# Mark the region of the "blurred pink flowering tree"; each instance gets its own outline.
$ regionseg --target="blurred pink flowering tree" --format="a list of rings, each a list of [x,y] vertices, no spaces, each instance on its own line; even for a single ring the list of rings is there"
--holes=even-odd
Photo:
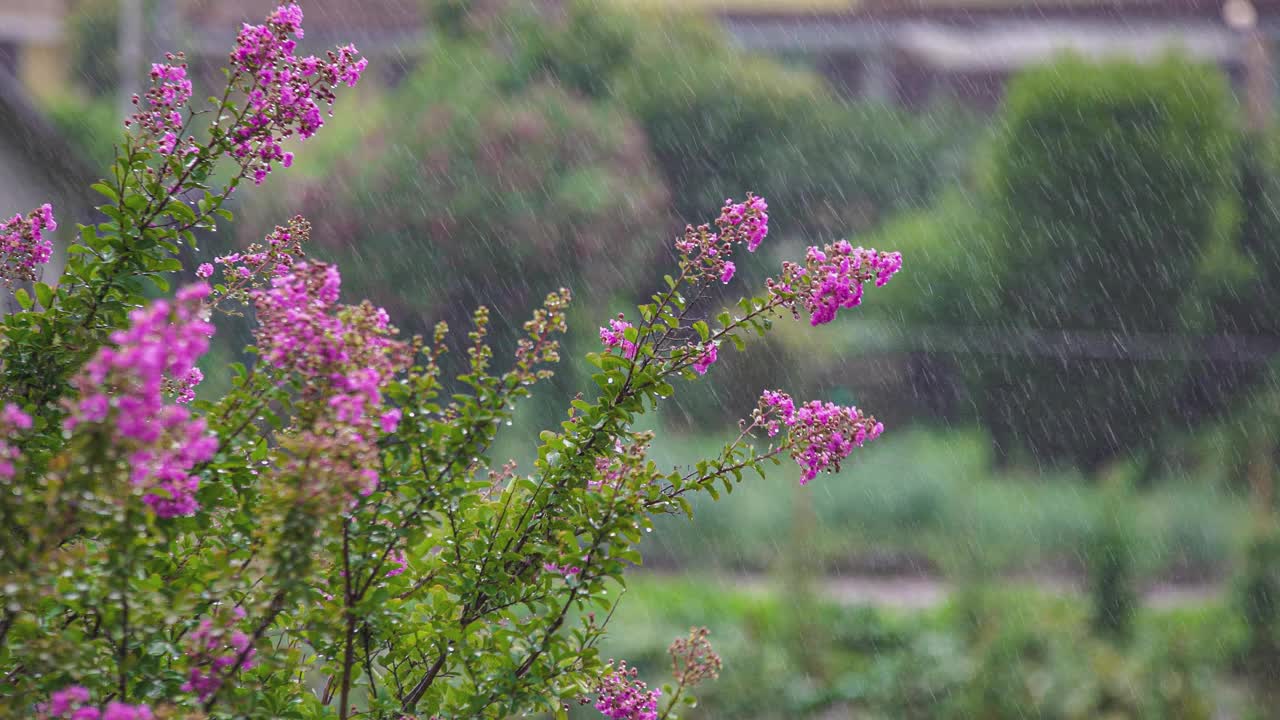
[[[449,329],[441,323],[431,337],[402,339],[385,311],[368,303],[343,304],[339,269],[304,257],[312,228],[296,217],[253,248],[196,265],[196,280],[165,299],[145,302],[147,285],[165,294],[182,244],[226,214],[221,205],[245,177],[256,183],[293,160],[285,141],[314,135],[341,86],[355,84],[366,64],[350,46],[320,57],[295,55],[303,13],[289,4],[238,34],[226,87],[211,107],[198,107],[180,55],[155,66],[108,179],[96,185],[106,222],[82,228],[56,286],[34,281],[50,250],[40,232],[55,227],[49,206],[4,223],[1,272],[24,311],[5,318],[0,356],[4,408],[0,416],[0,593],[0,716],[90,720],[169,718],[498,718],[541,709],[562,715],[574,700],[589,704],[609,718],[674,719],[693,686],[720,673],[704,630],[672,644],[674,686],[648,689],[625,664],[602,663],[595,648],[615,602],[613,594],[626,569],[641,560],[635,546],[654,513],[689,512],[688,494],[732,489],[743,473],[790,455],[807,483],[880,434],[882,426],[860,410],[768,391],[735,440],[691,468],[662,469],[645,456],[653,435],[633,430],[637,418],[674,394],[673,382],[711,372],[725,343],[737,346],[787,312],[821,324],[860,302],[864,283],[884,284],[901,267],[898,255],[837,244],[810,250],[804,264],[787,264],[763,293],[710,320],[703,319],[706,290],[734,279],[734,253],[755,251],[769,234],[764,198],[726,202],[714,224],[688,228],[675,244],[680,264],[651,302],[601,328],[602,350],[588,355],[598,392],[572,401],[560,428],[543,431],[534,467],[493,466],[486,452],[515,406],[557,361],[570,293],[560,288],[535,311],[504,372],[493,371],[486,309],[474,312],[459,393],[443,396],[440,363]],[[227,396],[195,400],[216,314],[244,311],[257,319],[254,367],[235,367]],[[211,187],[215,164],[235,166],[230,182]]]

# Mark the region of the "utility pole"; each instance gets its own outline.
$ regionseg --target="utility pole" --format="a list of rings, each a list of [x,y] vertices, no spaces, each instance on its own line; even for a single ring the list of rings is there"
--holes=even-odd
[[[1227,0],[1222,11],[1224,21],[1240,38],[1245,75],[1244,84],[1244,101],[1246,136],[1241,170],[1242,194],[1245,230],[1242,242],[1247,253],[1257,255],[1262,248],[1251,245],[1274,242],[1275,238],[1259,237],[1251,229],[1258,227],[1265,188],[1267,133],[1272,121],[1274,97],[1273,69],[1266,35],[1259,26],[1256,8],[1247,0]],[[1247,475],[1259,526],[1265,529],[1272,527],[1274,496],[1274,461],[1275,440],[1271,408],[1264,407],[1252,420],[1253,426],[1245,430],[1248,459]],[[1262,402],[1267,405],[1274,405],[1276,398],[1267,397]]]
[[[140,91],[139,74],[143,61],[143,44],[144,24],[142,0],[120,0],[118,23],[118,53],[119,101],[122,118],[133,114],[132,96]]]

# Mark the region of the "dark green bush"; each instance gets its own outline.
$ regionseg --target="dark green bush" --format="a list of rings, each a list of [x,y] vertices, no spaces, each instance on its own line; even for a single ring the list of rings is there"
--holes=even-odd
[[[1173,336],[1193,329],[1196,271],[1212,240],[1218,207],[1230,199],[1235,135],[1225,81],[1216,70],[1171,57],[1154,66],[1117,62],[1092,64],[1070,58],[1020,76],[1011,84],[1003,112],[1004,129],[993,145],[984,196],[1000,265],[998,317],[985,318],[1013,335],[1023,330],[1082,333],[1088,338],[1074,357],[1004,355],[984,361],[975,376],[979,412],[1000,438],[1033,450],[1040,459],[1060,458],[1094,470],[1115,455],[1146,447],[1168,422],[1187,364],[1175,354],[1133,342],[1114,357],[1107,349],[1107,334]],[[1090,345],[1102,348],[1099,356],[1089,357]]]

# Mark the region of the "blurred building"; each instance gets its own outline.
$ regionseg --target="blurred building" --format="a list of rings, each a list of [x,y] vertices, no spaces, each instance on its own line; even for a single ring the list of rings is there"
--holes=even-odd
[[[919,107],[941,98],[952,98],[971,106],[988,109],[998,103],[1008,78],[1023,68],[1048,61],[1067,51],[1091,58],[1122,57],[1147,61],[1174,49],[1219,66],[1239,85],[1244,75],[1244,42],[1223,20],[1221,0],[775,0],[620,0],[648,8],[702,11],[716,18],[740,46],[813,66],[846,95],[884,100],[907,107]],[[416,49],[428,36],[423,0],[308,0],[303,7],[307,15],[307,45],[318,48],[351,41],[370,57],[387,81],[393,81],[412,64]],[[191,53],[209,64],[209,73],[218,68],[242,21],[263,17],[275,0],[171,0],[179,3]],[[1257,0],[1260,28],[1272,39],[1280,38],[1280,0]]]
[[[751,5],[737,6],[727,1],[715,13],[736,41],[745,48],[806,60],[849,96],[879,99],[908,107],[917,107],[948,97],[972,106],[989,109],[999,102],[1008,78],[1024,68],[1047,62],[1068,51],[1087,58],[1122,57],[1141,61],[1154,59],[1173,49],[1221,67],[1238,87],[1244,78],[1245,46],[1242,36],[1225,24],[1221,2],[1194,0],[1046,0],[1031,2],[1000,0],[867,0],[837,9],[821,0],[813,8],[789,3],[764,9],[752,0],[743,0]],[[1259,27],[1273,44],[1280,35],[1280,1],[1255,1]]]
[[[67,0],[0,0],[0,71],[19,79],[29,92],[54,92],[60,89],[65,79],[65,53],[69,7]]]

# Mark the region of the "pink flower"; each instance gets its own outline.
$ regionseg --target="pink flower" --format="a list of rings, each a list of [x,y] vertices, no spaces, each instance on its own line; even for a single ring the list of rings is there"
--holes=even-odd
[[[130,705],[116,701],[109,702],[104,712],[90,705],[90,694],[83,686],[73,686],[53,693],[49,703],[36,708],[38,718],[69,720],[152,720],[153,716],[150,707],[144,704]]]
[[[694,360],[693,365],[694,370],[700,375],[705,374],[709,368],[718,358],[718,349],[716,343],[711,343],[706,346],[698,357]]]
[[[389,558],[394,566],[385,573],[385,577],[394,577],[404,573],[408,568],[407,556],[403,550],[397,550],[392,552]]]
[[[0,277],[7,285],[15,281],[32,281],[36,279],[36,266],[49,262],[52,254],[52,242],[43,234],[57,229],[51,206],[47,203],[23,216],[18,214],[5,221],[0,221]]]
[[[230,611],[220,610],[200,622],[199,626],[187,637],[188,679],[182,686],[183,691],[196,694],[202,702],[207,701],[217,691],[228,676],[244,669],[252,669],[255,653],[250,636],[235,627],[246,615],[242,608],[234,607]]]
[[[725,284],[728,284],[734,276],[736,271],[736,267],[734,263],[730,261],[726,261],[720,276],[720,281]]]
[[[186,407],[164,403],[165,390],[178,394],[179,404],[195,397],[192,389],[203,377],[194,362],[207,350],[214,327],[204,319],[203,300],[210,291],[207,285],[200,283],[180,289],[173,302],[160,300],[132,312],[130,327],[111,334],[111,344],[100,349],[73,380],[81,398],[70,403],[70,413],[63,426],[71,432],[84,425],[96,425],[130,461],[132,484],[144,491],[143,501],[162,519],[193,514],[199,508],[194,496],[200,482],[189,470],[212,457],[218,446],[217,439],[208,432],[203,418],[194,417]]]
[[[624,320],[622,314],[616,319],[610,320],[609,327],[600,327],[600,339],[607,348],[620,347],[625,358],[634,358],[637,348],[635,343],[627,339],[625,335],[626,331],[633,328],[632,324]]]
[[[813,400],[797,408],[789,395],[778,391],[764,391],[753,415],[755,425],[764,427],[770,437],[775,436],[783,425],[788,429],[787,441],[791,449],[791,456],[803,468],[802,485],[815,478],[821,471],[838,472],[841,462],[857,448],[880,436],[885,427],[873,417],[865,415],[856,407],[844,407],[828,402]]]
[[[683,236],[674,243],[680,255],[681,272],[694,283],[708,283],[718,280],[727,284],[735,275],[736,267],[730,258],[736,247],[745,244],[749,252],[754,252],[768,233],[767,203],[761,198],[749,193],[744,203],[735,203],[732,199],[726,200],[714,225],[687,226]]]
[[[637,672],[622,662],[615,671],[610,665],[608,673],[598,681],[598,697],[594,707],[605,716],[614,720],[657,720],[657,702],[661,694],[661,690],[648,690],[646,685],[636,679]]]
[[[203,263],[198,266],[196,273],[197,277],[204,279],[211,277],[214,271],[214,266],[210,263]]]
[[[242,162],[257,183],[261,183],[277,162],[287,168],[293,164],[293,154],[282,151],[282,141],[295,135],[302,139],[310,138],[323,124],[320,104],[332,105],[335,100],[335,88],[341,84],[354,86],[367,66],[367,60],[359,57],[355,46],[347,45],[327,53],[326,59],[295,56],[296,40],[303,37],[302,12],[295,3],[281,6],[267,17],[265,25],[243,25],[230,58],[234,77],[246,79],[247,112],[241,124],[228,132],[231,143],[227,153]]]
[[[764,198],[748,193],[747,200],[743,203],[737,203],[727,200],[718,223],[722,227],[731,227],[736,229],[747,245],[748,252],[755,252],[768,233],[768,206]]]
[[[310,456],[307,472],[314,484],[310,491],[321,492],[332,486],[367,495],[378,485],[378,434],[395,431],[400,419],[400,410],[385,407],[382,389],[409,363],[406,346],[393,338],[395,331],[387,322],[386,312],[367,303],[357,306],[338,305],[342,277],[335,266],[318,263],[299,263],[271,281],[271,288],[251,292],[260,325],[255,335],[263,362],[303,379],[303,400],[318,409],[311,429],[290,439],[300,456]]]
[[[829,322],[834,318],[838,310],[856,307],[862,302],[864,284],[874,280],[876,286],[883,286],[902,267],[902,256],[895,252],[884,252],[852,246],[846,241],[842,240],[822,248],[809,247],[804,266],[789,262],[784,263],[782,277],[768,280],[770,294],[798,315],[798,307],[802,307],[809,312],[811,325],[815,326]]]

